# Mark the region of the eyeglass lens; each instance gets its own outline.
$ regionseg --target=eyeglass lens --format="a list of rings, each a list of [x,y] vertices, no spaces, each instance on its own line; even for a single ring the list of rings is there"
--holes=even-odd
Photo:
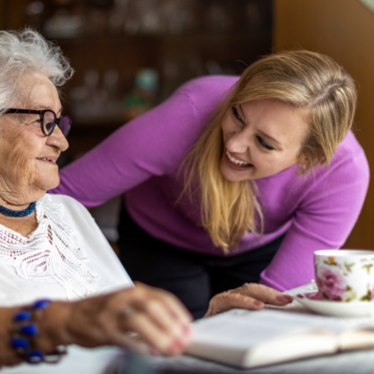
[[[65,137],[67,137],[68,134],[71,126],[70,117],[66,116],[61,116],[59,120],[59,124],[58,125],[62,132]]]
[[[55,115],[51,112],[49,111],[45,111],[47,112],[44,112],[43,122],[43,126],[46,134],[50,135],[53,131],[55,127],[56,123],[56,119]],[[69,117],[65,116],[61,117],[60,117],[58,125],[61,131],[65,137],[67,136],[70,128],[70,121]]]

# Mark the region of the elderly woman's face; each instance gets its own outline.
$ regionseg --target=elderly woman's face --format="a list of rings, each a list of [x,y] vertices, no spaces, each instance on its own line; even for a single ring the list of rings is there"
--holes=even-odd
[[[16,203],[33,201],[38,199],[48,190],[56,187],[59,183],[58,167],[56,162],[61,152],[68,148],[68,142],[57,126],[52,134],[47,137],[42,132],[38,115],[20,114],[7,114],[0,117],[0,196],[7,201]],[[16,103],[13,107],[19,109],[52,109],[59,118],[61,112],[61,105],[56,88],[45,74],[29,74],[21,78],[20,87],[20,94]]]

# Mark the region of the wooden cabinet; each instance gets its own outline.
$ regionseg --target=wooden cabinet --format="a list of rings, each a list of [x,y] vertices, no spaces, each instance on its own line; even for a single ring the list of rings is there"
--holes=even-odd
[[[374,75],[373,71],[374,61],[374,13],[359,0],[274,0],[274,45],[276,50],[295,48],[304,48],[330,55],[348,71],[356,81],[359,94],[358,105],[354,128],[355,134],[364,149],[370,165],[374,165],[374,149],[372,145],[374,137],[374,104]],[[363,248],[374,249],[373,225],[374,221],[374,189],[371,183],[362,212],[353,231],[345,244],[345,248]]]

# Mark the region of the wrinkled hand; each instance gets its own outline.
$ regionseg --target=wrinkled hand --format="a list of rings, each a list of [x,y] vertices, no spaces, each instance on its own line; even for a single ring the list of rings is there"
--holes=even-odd
[[[276,290],[266,286],[254,283],[247,283],[242,286],[216,295],[211,299],[207,313],[204,317],[208,317],[232,309],[237,308],[253,310],[258,310],[263,308],[265,304],[270,304],[278,306],[283,306],[289,303],[293,300],[291,296],[285,295]]]
[[[55,344],[76,344],[86,347],[95,347],[103,345],[115,345],[127,348],[133,344],[127,332],[137,332],[143,340],[152,345],[151,353],[162,353],[170,355],[178,354],[188,345],[190,332],[189,324],[192,318],[177,298],[167,292],[136,283],[136,287],[124,289],[110,294],[89,298],[75,302],[53,302],[46,310],[46,317],[52,317],[50,329],[46,321],[41,327],[47,332],[54,328],[55,332]]]

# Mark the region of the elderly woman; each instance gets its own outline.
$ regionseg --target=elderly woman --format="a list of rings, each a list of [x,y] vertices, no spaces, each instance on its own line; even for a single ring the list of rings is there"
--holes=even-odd
[[[63,115],[58,90],[72,74],[72,70],[58,48],[48,43],[37,33],[31,30],[19,32],[0,32],[0,257],[0,361],[0,365],[12,365],[24,360],[32,362],[52,361],[62,354],[61,345],[77,344],[86,347],[113,345],[124,347],[133,344],[127,335],[129,331],[136,332],[152,347],[149,351],[170,354],[180,353],[188,343],[190,315],[176,298],[167,293],[140,284],[135,287],[87,210],[75,200],[66,196],[45,194],[59,184],[57,159],[68,147],[67,137],[71,124],[71,118]],[[215,296],[206,315],[211,315],[233,307],[259,309],[267,302],[282,305],[290,302],[289,298],[263,286],[246,286]],[[93,353],[73,347],[69,356],[53,369],[54,373],[61,372],[100,373],[117,351],[113,349]],[[22,367],[4,370],[19,373],[50,371],[49,367]]]

